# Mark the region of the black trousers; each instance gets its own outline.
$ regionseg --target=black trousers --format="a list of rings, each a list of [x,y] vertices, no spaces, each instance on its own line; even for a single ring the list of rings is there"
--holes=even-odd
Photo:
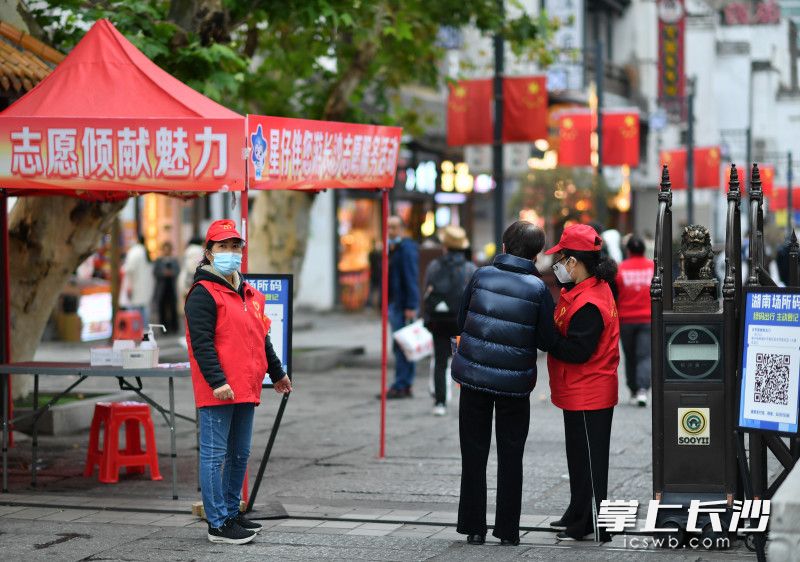
[[[651,323],[640,323],[634,324],[620,323],[620,337],[624,355],[627,385],[632,395],[635,395],[638,390],[649,390],[651,383]]]
[[[434,347],[434,377],[435,399],[435,404],[446,404],[446,371],[448,360],[451,354],[450,332],[444,332],[436,330],[432,332]]]
[[[521,509],[522,481],[522,460],[530,419],[530,398],[505,397],[472,390],[462,385],[460,393],[459,429],[462,462],[462,475],[457,529],[458,533],[485,535],[487,530],[486,517],[487,490],[486,469],[490,447],[493,410],[495,414],[498,463],[496,512],[493,536],[502,539],[515,540],[519,538],[519,524]]]
[[[608,540],[608,534],[604,530],[601,534],[596,526],[596,517],[602,500],[607,498],[610,437],[613,414],[613,407],[599,410],[575,411],[563,411],[568,469],[570,480],[570,503],[562,518],[567,527],[566,531],[571,537],[579,538],[595,532],[595,540]]]

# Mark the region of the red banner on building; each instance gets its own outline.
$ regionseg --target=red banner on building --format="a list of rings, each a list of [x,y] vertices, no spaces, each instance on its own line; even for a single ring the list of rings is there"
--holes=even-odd
[[[548,137],[547,123],[548,117],[548,99],[545,76],[503,78],[503,125],[502,138],[504,142],[531,142]]]
[[[123,184],[130,193],[138,190],[180,192],[199,191],[242,191],[246,185],[242,155],[244,147],[242,119],[117,119],[49,118],[8,118],[0,120],[0,185],[6,188],[31,188],[45,190],[116,190]]]
[[[627,165],[631,167],[637,167],[639,163],[640,148],[639,141],[639,117],[638,112],[613,112],[603,111],[602,159],[603,164],[609,166],[616,166]]]
[[[332,188],[391,188],[394,184],[402,132],[402,128],[252,115],[247,115],[248,141],[250,149],[248,164],[250,189],[284,189],[317,190]]]
[[[683,100],[685,88],[684,59],[685,25],[685,15],[684,0],[658,0],[659,54],[658,66],[659,82],[659,97],[662,106],[672,115],[679,116],[683,114]]]
[[[719,147],[699,147],[694,149],[694,167],[695,173],[694,188],[709,188],[716,189],[720,187],[720,154]],[[668,165],[672,190],[687,189],[687,166],[686,149],[682,148],[673,150],[661,151],[660,156],[661,165]]]
[[[493,137],[492,107],[493,93],[493,85],[490,79],[460,81],[449,85],[447,124],[447,145],[456,146],[480,144],[491,144]]]

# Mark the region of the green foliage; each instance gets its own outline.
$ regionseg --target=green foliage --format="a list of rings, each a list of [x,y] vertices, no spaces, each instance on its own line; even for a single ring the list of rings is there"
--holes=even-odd
[[[170,20],[170,2],[165,0],[60,0],[30,11],[48,34],[52,45],[65,52],[72,48],[95,19],[108,18],[131,41],[162,68],[194,88],[236,111],[264,114],[406,125],[413,133],[424,129],[429,119],[408,100],[404,103],[397,94],[401,86],[414,84],[431,87],[441,86],[444,49],[436,42],[440,28],[473,25],[488,34],[501,32],[508,38],[514,53],[547,64],[550,60],[549,44],[554,26],[544,15],[536,17],[518,16],[502,20],[495,0],[221,0],[227,14],[225,43],[210,41]],[[506,0],[506,9],[522,15],[517,0]],[[173,0],[178,5],[191,7],[194,2]]]

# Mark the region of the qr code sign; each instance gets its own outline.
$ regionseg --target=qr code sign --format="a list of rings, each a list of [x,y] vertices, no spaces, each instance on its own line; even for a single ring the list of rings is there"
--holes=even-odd
[[[788,405],[789,393],[790,355],[786,354],[756,353],[755,375],[754,402],[767,403],[781,405]]]

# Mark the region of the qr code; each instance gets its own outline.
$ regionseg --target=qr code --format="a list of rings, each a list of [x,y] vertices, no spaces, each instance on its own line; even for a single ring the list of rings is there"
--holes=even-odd
[[[754,402],[788,405],[790,355],[784,354],[756,353]]]

